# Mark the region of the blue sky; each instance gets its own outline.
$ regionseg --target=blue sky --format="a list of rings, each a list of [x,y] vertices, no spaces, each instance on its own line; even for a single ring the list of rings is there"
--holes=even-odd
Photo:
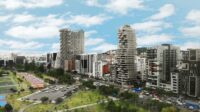
[[[48,52],[54,52],[59,50],[59,29],[64,28],[68,28],[75,30],[83,29],[85,32],[85,52],[103,52],[117,47],[117,31],[123,24],[130,24],[136,33],[137,43],[137,47],[158,45],[164,43],[168,43],[178,45],[183,49],[192,48],[200,48],[200,0],[126,0],[0,0],[0,54],[15,52],[18,53],[23,53],[27,55],[32,54],[44,54]]]

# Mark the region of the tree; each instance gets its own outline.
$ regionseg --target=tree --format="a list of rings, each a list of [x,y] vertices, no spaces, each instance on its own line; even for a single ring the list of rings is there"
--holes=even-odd
[[[12,72],[14,73],[12,74],[16,76],[16,72]]]
[[[116,104],[112,101],[114,100],[110,100],[108,103],[106,109],[107,107],[107,111],[108,110],[111,112],[117,112],[115,111],[116,107]]]
[[[59,98],[56,99],[56,104],[58,104],[64,101],[63,100],[63,99],[59,97]]]
[[[93,81],[91,80],[87,80],[89,81],[83,81],[82,85],[91,89],[95,89],[96,88],[93,84]]]
[[[40,99],[42,103],[46,103],[49,99],[48,97],[43,97]]]
[[[44,73],[45,71],[44,65],[40,65],[38,69],[39,72]]]
[[[130,93],[127,91],[126,91],[122,93],[121,92],[120,97],[123,99],[128,99],[132,98],[132,93]]]
[[[24,68],[25,71],[29,71],[30,69],[30,67],[27,61],[25,61]]]
[[[13,108],[9,103],[7,103],[4,108],[5,108],[5,111],[8,112],[12,112]]]
[[[73,78],[71,73],[65,72],[64,71],[62,68],[57,68],[59,69],[53,69],[48,71],[47,74],[48,75],[57,79],[58,79],[58,83],[63,84],[64,83],[65,85],[65,83],[69,84],[73,84],[75,81]]]
[[[34,59],[30,64],[29,67],[30,65],[30,70],[33,71],[34,71],[36,67]]]
[[[117,96],[119,91],[119,89],[114,87],[115,86],[100,86],[99,89],[100,93],[104,95],[108,95],[106,96],[110,95],[113,96]]]
[[[10,91],[14,93],[18,91],[14,88],[10,88]]]
[[[4,112],[4,108],[0,106],[0,112]]]

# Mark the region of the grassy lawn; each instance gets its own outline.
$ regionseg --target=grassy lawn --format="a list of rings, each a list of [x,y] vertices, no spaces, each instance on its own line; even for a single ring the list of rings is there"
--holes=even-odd
[[[1,77],[0,80],[0,82],[5,82],[10,81],[10,78],[8,77]]]
[[[101,95],[96,91],[78,91],[78,92],[73,94],[70,98],[68,98],[62,103],[58,105],[52,104],[38,104],[30,107],[25,110],[25,112],[46,112],[48,110],[54,109],[56,107],[57,110],[60,110],[68,108],[72,108],[78,106],[94,103],[95,103],[101,99],[102,99],[106,98]],[[100,110],[100,107],[99,106],[96,106],[89,108],[91,111],[92,112],[96,112],[91,110],[98,110],[96,109]],[[99,112],[101,111],[97,111],[98,112]],[[36,110],[38,111],[35,111]]]
[[[59,109],[62,109],[67,107],[68,108],[72,108],[78,106],[85,105],[93,103],[97,103],[99,100],[104,99],[106,98],[98,93],[100,92],[98,92],[94,90],[95,91],[79,91],[71,96],[71,97],[66,99],[63,103],[56,107]]]
[[[31,104],[27,102],[23,102],[18,100],[17,99],[27,95],[32,94],[28,91],[24,91],[26,92],[21,92],[20,94],[16,93],[17,94],[11,94],[6,96],[6,101],[12,105],[15,111],[16,110],[17,111],[24,106],[29,105],[27,104]]]
[[[111,112],[107,110],[106,110],[105,106],[101,105],[103,104],[100,104],[96,105],[84,108],[78,109],[71,111],[72,112]],[[136,112],[147,112],[149,111],[142,109],[144,108],[137,107],[133,105],[130,105],[126,108],[136,108],[139,110]],[[116,105],[121,105],[124,103],[120,101],[114,101],[118,104]]]
[[[40,104],[34,105],[26,109],[25,112],[45,112],[49,110],[54,111],[54,109],[59,110],[68,109],[79,106],[95,103],[97,103],[99,100],[106,99],[104,96],[100,95],[98,91],[93,90],[90,90],[86,91],[79,91],[75,93],[70,97],[66,99],[62,103],[57,105],[55,104],[49,104],[51,103],[45,104]],[[8,101],[12,104],[16,111],[17,110],[18,110],[24,106],[26,106],[32,103],[18,101],[17,99],[27,95],[31,93],[29,92],[24,92],[20,94],[16,94],[10,95],[6,97]],[[103,107],[100,103],[99,105],[95,105],[93,106],[80,109],[73,110],[72,112],[107,112],[104,105]],[[143,109],[138,107],[133,106],[135,105],[130,105],[132,106],[128,108],[137,108],[140,110],[137,112],[148,112]],[[116,101],[117,106],[118,105],[120,105],[124,102]]]
[[[0,90],[0,94],[6,94],[11,92],[10,89],[11,88],[17,89],[15,88],[18,88],[14,85],[17,84],[12,80],[11,75],[12,74],[8,74],[8,76],[6,76],[0,77],[0,87],[1,85]],[[9,86],[12,85],[14,86]]]
[[[25,112],[45,112],[52,109],[53,106],[54,108],[54,104],[36,104],[38,105],[34,105],[26,109]]]
[[[7,80],[9,81],[0,81],[0,86],[3,85],[12,85],[13,83],[14,82]]]
[[[10,78],[10,81],[14,82],[12,83],[17,85],[17,87],[14,87],[18,90],[25,89],[26,91],[18,93],[20,94],[16,93],[8,94],[6,97],[6,101],[12,105],[14,109],[15,110],[17,111],[24,106],[28,105],[29,104],[31,103],[27,102],[23,102],[16,99],[18,99],[24,96],[31,94],[32,93],[28,90],[28,86],[27,82],[23,81],[24,82],[19,82],[19,80],[18,80],[16,75],[15,75],[11,72],[10,72],[8,77]]]
[[[0,94],[5,94],[10,93],[10,88],[17,88],[14,86],[12,87],[0,87]]]
[[[12,85],[12,81],[10,77],[10,74],[7,76],[0,77],[0,86],[2,86],[6,84],[7,83],[11,83]]]
[[[11,71],[10,75],[10,79],[11,77],[12,81],[18,85],[17,88],[18,86],[18,90],[22,89],[27,90],[30,85],[27,81],[21,78],[16,75],[14,75]],[[22,79],[22,82],[19,81],[18,78]]]
[[[96,105],[94,106],[89,107],[78,109],[77,109],[71,112],[106,112],[106,110],[100,105]]]
[[[134,109],[132,108],[137,109],[138,109],[137,112],[148,112],[148,111],[142,108],[137,106],[132,103],[132,105],[129,101],[127,105],[127,102],[118,100],[117,102],[116,100],[116,105],[121,106],[119,105],[123,106],[122,105],[127,108]]]

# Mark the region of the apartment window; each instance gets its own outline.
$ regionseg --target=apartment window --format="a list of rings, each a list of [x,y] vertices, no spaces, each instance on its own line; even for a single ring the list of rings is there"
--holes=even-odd
[[[190,60],[196,60],[196,50],[190,50]]]
[[[196,90],[196,78],[194,77],[190,77],[190,92],[189,90],[190,94],[191,95],[195,96]]]

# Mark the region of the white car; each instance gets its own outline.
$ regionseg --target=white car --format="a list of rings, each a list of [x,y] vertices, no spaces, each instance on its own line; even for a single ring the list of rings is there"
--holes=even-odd
[[[193,106],[189,106],[189,109],[193,110],[195,108]]]
[[[165,101],[167,102],[166,103],[171,104],[173,103],[169,101]]]
[[[175,102],[179,105],[183,105],[184,104],[180,101],[178,100]]]
[[[144,96],[143,95],[139,95],[139,98],[144,98]]]

